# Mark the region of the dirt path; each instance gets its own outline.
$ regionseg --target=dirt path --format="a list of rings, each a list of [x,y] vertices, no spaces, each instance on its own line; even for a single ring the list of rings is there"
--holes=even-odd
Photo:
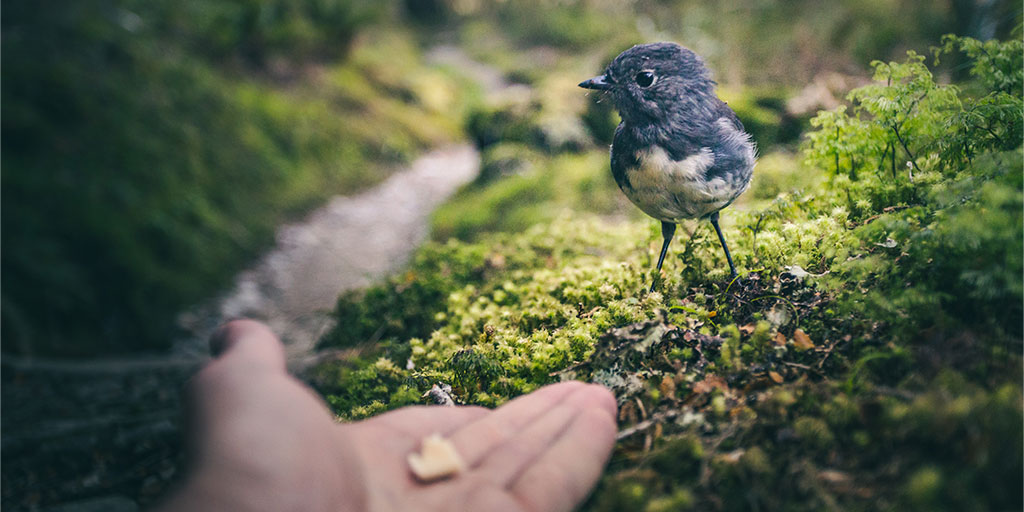
[[[266,322],[285,340],[290,361],[300,361],[312,352],[316,341],[324,331],[333,326],[330,314],[340,293],[364,287],[404,267],[414,251],[427,238],[429,214],[460,187],[474,178],[479,170],[479,155],[472,146],[462,145],[435,150],[416,160],[410,167],[360,195],[337,197],[299,223],[282,227],[278,234],[276,247],[251,268],[239,274],[232,290],[211,302],[183,313],[178,322],[193,335],[177,343],[174,352],[185,359],[205,354],[207,337],[224,320],[240,317],[256,318]]]

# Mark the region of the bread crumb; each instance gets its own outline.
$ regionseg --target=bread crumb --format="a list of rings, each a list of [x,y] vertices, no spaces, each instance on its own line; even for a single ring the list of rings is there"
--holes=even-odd
[[[439,434],[435,433],[423,439],[420,453],[410,453],[407,459],[410,469],[420,482],[427,483],[454,475],[464,471],[465,465],[452,443]]]

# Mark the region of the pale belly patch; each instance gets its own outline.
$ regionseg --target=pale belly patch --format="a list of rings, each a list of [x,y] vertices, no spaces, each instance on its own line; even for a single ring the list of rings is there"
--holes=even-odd
[[[703,148],[697,153],[679,161],[674,161],[661,147],[654,146],[637,152],[638,167],[627,170],[626,174],[630,186],[622,188],[625,195],[645,213],[659,220],[674,222],[684,219],[702,218],[725,207],[744,191],[720,178],[706,179],[706,170],[714,165],[715,157],[710,148]]]

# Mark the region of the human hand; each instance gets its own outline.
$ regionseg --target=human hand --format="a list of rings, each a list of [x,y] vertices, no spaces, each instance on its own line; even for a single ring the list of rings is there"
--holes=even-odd
[[[318,511],[403,511],[462,510],[532,512],[570,510],[586,496],[600,475],[615,441],[615,398],[603,387],[575,382],[555,384],[516,399],[495,410],[476,407],[410,406],[359,422],[338,424],[314,392],[286,372],[283,346],[265,325],[251,321],[236,321],[223,326],[211,343],[214,353],[220,354],[195,377],[190,389],[190,453],[193,467],[183,487],[164,504],[161,510]],[[426,484],[415,481],[406,464],[407,454],[419,450],[421,438],[437,432],[449,439],[465,462],[467,470],[447,480]]]

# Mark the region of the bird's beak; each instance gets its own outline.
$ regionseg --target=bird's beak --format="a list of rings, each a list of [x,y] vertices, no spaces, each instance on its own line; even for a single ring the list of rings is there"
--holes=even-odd
[[[608,79],[607,75],[602,75],[586,80],[577,85],[582,88],[601,90],[606,90],[610,89],[612,85]]]

